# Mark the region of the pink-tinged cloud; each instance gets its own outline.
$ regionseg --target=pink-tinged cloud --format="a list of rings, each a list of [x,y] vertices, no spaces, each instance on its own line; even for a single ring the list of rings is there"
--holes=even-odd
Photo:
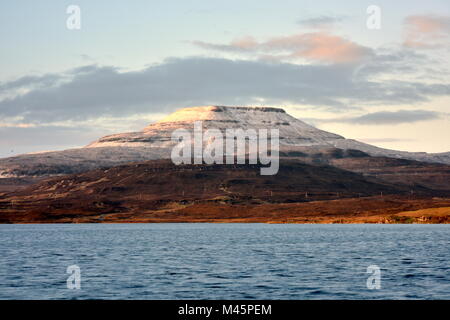
[[[260,42],[251,37],[247,37],[234,40],[229,44],[215,44],[197,41],[193,44],[205,49],[239,53],[255,54],[265,59],[278,60],[284,60],[303,59],[327,63],[351,63],[358,62],[371,55],[372,50],[342,37],[325,32],[313,32],[273,38],[266,41]]]
[[[291,51],[291,57],[296,58],[304,58],[311,60],[334,63],[345,63],[358,62],[372,53],[370,49],[359,45],[342,37],[323,32],[317,32],[315,33],[307,33],[284,37],[275,38],[263,44],[267,48],[274,51],[281,50]]]
[[[419,49],[430,49],[448,46],[450,41],[450,17],[431,14],[427,15],[419,15],[409,16],[404,20],[405,28],[405,33],[404,46]]]
[[[246,36],[248,37],[244,37],[236,39],[231,42],[231,46],[236,48],[240,48],[244,50],[251,50],[257,47],[258,46],[258,42],[252,37],[250,36]]]

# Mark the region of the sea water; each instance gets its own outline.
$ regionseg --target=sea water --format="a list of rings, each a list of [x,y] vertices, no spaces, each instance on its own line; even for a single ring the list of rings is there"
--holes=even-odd
[[[66,224],[0,225],[0,299],[450,299],[450,225],[328,225],[274,224],[186,224]],[[379,269],[377,286],[373,287],[374,266]],[[74,270],[80,271],[74,279]],[[76,279],[78,287],[72,284]]]

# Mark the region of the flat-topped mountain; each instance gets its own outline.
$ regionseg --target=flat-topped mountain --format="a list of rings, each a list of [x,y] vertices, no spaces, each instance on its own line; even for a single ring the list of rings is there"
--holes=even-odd
[[[146,127],[141,131],[128,133],[122,133],[106,136],[82,148],[51,152],[27,154],[0,159],[0,178],[24,178],[77,173],[98,168],[105,168],[130,162],[159,159],[169,159],[171,151],[175,143],[171,139],[172,131],[181,128],[192,130],[195,121],[202,121],[204,129],[214,128],[222,130],[239,128],[246,129],[279,129],[281,155],[300,158],[313,157],[315,161],[321,161],[320,156],[324,150],[329,150],[325,153],[332,154],[334,149],[351,150],[357,150],[372,156],[380,156],[450,164],[450,153],[439,153],[433,154],[397,151],[380,148],[318,129],[286,113],[283,109],[267,107],[242,107],[207,106],[181,109],[169,115],[162,120]]]
[[[150,125],[139,132],[117,134],[104,137],[95,142],[91,143],[86,147],[108,147],[112,146],[141,147],[162,147],[164,148],[173,146],[171,139],[171,135],[174,130],[181,128],[192,130],[195,121],[201,121],[205,130],[213,128],[223,130],[234,128],[250,129],[270,129],[274,128],[279,129],[280,135],[280,144],[287,146],[323,146],[332,145],[335,140],[346,140],[341,136],[321,130],[320,130],[308,124],[289,115],[282,109],[278,108],[256,107],[236,107],[213,106],[186,108],[175,112],[158,122]]]

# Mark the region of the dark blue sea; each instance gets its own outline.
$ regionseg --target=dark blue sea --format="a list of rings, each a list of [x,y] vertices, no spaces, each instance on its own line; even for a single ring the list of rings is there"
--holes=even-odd
[[[450,225],[300,225],[278,224],[188,224],[94,224],[0,225],[0,299],[450,299]],[[369,265],[379,267],[378,288],[370,289],[367,282],[372,273],[367,273]],[[72,269],[67,273],[69,265],[79,269],[79,277],[74,281]],[[68,289],[68,282],[73,285],[76,281],[80,289]]]

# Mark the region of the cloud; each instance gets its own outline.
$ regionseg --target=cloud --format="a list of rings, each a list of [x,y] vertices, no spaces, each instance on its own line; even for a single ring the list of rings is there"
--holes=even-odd
[[[62,82],[47,82],[47,75],[32,80],[36,87],[26,92],[0,100],[0,118],[5,122],[11,118],[12,123],[39,124],[52,124],[63,121],[82,121],[104,117],[126,117],[132,115],[170,112],[185,106],[218,104],[225,105],[312,105],[319,109],[338,111],[370,105],[412,104],[427,101],[432,97],[450,95],[450,85],[446,83],[431,83],[394,80],[374,81],[356,72],[362,67],[349,64],[317,65],[302,65],[287,63],[272,63],[265,61],[234,60],[219,58],[192,57],[180,59],[169,59],[160,64],[150,66],[141,70],[121,72],[118,67],[90,65],[62,72],[58,77],[66,79]]]
[[[241,52],[243,53],[248,52],[252,52],[258,48],[259,44],[253,37],[249,36],[238,38],[234,40],[229,44],[224,45],[218,44],[214,44],[206,42],[200,41],[193,41],[192,43],[197,46],[204,49],[213,50],[233,52]]]
[[[433,120],[439,119],[447,115],[439,112],[426,110],[401,110],[397,111],[383,111],[371,113],[355,117],[346,117],[327,119],[309,119],[310,122],[315,123],[347,123],[365,125],[391,125]]]
[[[390,48],[379,48],[374,56],[373,56],[358,68],[357,73],[357,77],[368,77],[372,78],[387,73],[391,75],[400,75],[405,76],[411,73],[415,79],[418,73],[426,73],[429,78],[429,68],[433,67],[430,63],[430,58],[426,55],[407,48],[396,49]],[[438,66],[441,71],[443,66]],[[432,74],[436,74],[435,70]]]
[[[359,117],[353,118],[351,121],[352,123],[374,125],[387,124],[393,124],[410,123],[422,121],[433,120],[440,118],[441,114],[439,112],[424,110],[401,110],[399,111],[386,111],[370,113]]]
[[[56,74],[45,74],[37,76],[35,75],[30,75],[24,76],[12,81],[0,83],[0,94],[8,91],[13,91],[23,89],[41,87],[47,87],[55,84],[61,80],[63,76]]]
[[[91,63],[95,61],[95,59],[89,55],[85,54],[80,54],[79,56],[83,61]]]
[[[193,44],[204,49],[245,54],[260,55],[267,58],[268,56],[272,60],[280,60],[285,61],[301,59],[315,62],[330,63],[355,63],[373,55],[372,49],[363,46],[344,38],[325,31],[320,32],[302,33],[288,36],[284,36],[272,38],[266,41],[260,42],[251,37],[239,38],[227,44],[216,44],[199,41],[194,41]]]
[[[384,143],[403,142],[409,142],[418,141],[414,139],[409,139],[391,138],[362,138],[358,140],[360,141],[371,144],[374,143]]]
[[[440,48],[448,46],[450,39],[450,16],[443,16],[432,14],[427,15],[415,15],[409,16],[404,20],[405,30],[405,35],[404,46],[406,47],[418,49],[431,49]]]
[[[298,24],[304,27],[312,28],[317,29],[322,29],[329,28],[333,26],[338,23],[342,22],[345,18],[344,16],[332,16],[322,15],[315,17],[302,19],[298,20]]]

